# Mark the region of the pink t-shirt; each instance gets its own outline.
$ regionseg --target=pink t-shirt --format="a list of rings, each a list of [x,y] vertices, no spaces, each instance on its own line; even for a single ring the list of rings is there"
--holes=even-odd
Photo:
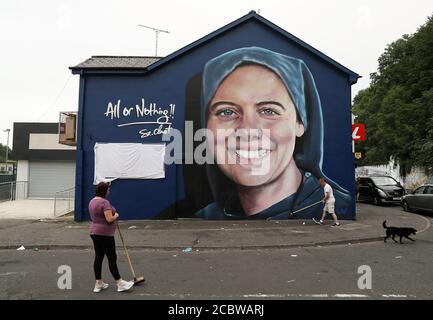
[[[108,223],[105,218],[104,211],[108,210],[112,210],[113,214],[117,210],[112,206],[109,201],[103,198],[98,197],[94,197],[89,204],[89,210],[91,219],[90,232],[91,235],[114,236],[116,228],[116,223]]]

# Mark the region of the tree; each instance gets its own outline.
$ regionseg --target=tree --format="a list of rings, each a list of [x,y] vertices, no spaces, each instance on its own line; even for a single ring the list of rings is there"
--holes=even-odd
[[[378,59],[379,64],[377,72],[371,74],[371,82],[370,87],[359,92],[354,99],[353,113],[358,116],[358,123],[366,123],[367,140],[359,144],[359,150],[366,155],[358,165],[366,165],[387,164],[392,157],[400,164],[401,174],[405,175],[415,165],[422,166],[428,169],[432,166],[433,150],[433,16],[412,35],[406,35],[387,46],[384,53]]]
[[[6,152],[6,146],[0,143],[0,163],[4,163],[5,162]],[[9,147],[8,154],[8,160],[10,159],[11,151],[11,150]]]

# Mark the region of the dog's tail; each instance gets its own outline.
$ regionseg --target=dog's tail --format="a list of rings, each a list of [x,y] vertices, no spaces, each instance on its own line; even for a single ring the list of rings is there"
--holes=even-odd
[[[384,223],[382,224],[383,226],[383,228],[388,229],[388,227],[386,225],[386,220],[382,222]]]

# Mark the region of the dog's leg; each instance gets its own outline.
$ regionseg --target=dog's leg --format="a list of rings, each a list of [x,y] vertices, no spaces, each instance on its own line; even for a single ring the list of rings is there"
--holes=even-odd
[[[392,235],[392,240],[397,243],[398,243],[395,239],[395,235]]]
[[[408,236],[405,237],[412,241],[416,241]]]
[[[400,236],[400,244],[404,243],[402,241],[402,237],[404,236]]]

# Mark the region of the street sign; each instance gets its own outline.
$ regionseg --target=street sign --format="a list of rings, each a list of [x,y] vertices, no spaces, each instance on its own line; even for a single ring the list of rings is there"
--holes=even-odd
[[[364,141],[365,139],[365,124],[352,124],[352,139],[355,141]]]

